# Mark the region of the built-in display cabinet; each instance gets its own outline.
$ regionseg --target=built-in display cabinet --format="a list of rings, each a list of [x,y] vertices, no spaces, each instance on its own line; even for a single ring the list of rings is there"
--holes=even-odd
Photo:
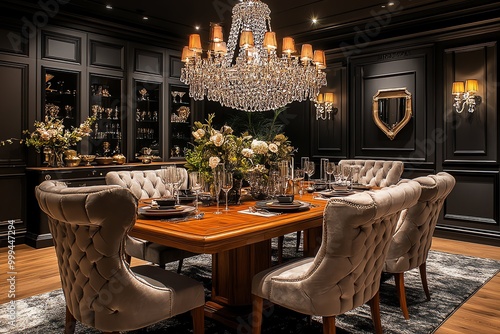
[[[134,130],[134,160],[140,160],[144,157],[152,157],[153,161],[163,161],[161,144],[161,139],[163,134],[162,130],[163,110],[162,98],[163,84],[155,82],[150,82],[135,80],[134,83]]]
[[[184,159],[187,148],[188,150],[188,145],[192,140],[191,130],[192,128],[191,100],[187,86],[170,85],[171,104],[170,105],[170,121],[169,119],[170,129],[169,154],[171,160],[180,159]]]
[[[125,127],[123,119],[126,111],[122,103],[122,79],[102,76],[98,75],[90,75],[90,98],[89,102],[90,110],[90,115],[96,118],[93,128],[92,134],[90,138],[89,153],[98,156],[111,156],[123,152],[123,135]]]

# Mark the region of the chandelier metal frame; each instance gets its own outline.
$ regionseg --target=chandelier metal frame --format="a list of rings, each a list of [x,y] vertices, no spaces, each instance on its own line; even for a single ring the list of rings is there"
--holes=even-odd
[[[259,0],[244,0],[233,7],[231,28],[227,44],[223,42],[222,27],[218,24],[212,24],[209,48],[204,53],[201,44],[200,34],[190,34],[189,45],[183,48],[182,61],[186,64],[182,70],[180,80],[189,86],[189,96],[196,100],[203,100],[205,95],[209,101],[217,101],[223,106],[250,112],[273,110],[280,108],[294,101],[316,100],[322,86],[326,85],[326,75],[323,70],[326,66],[325,55],[320,49],[313,52],[311,44],[304,44],[299,58],[296,54],[293,38],[284,37],[281,57],[277,52],[276,34],[271,30],[270,8]]]

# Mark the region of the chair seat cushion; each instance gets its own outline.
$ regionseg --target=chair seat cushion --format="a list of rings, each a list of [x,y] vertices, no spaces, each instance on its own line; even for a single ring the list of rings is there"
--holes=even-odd
[[[130,269],[139,277],[154,287],[160,289],[168,289],[172,291],[171,308],[171,316],[174,316],[183,313],[200,306],[204,305],[205,301],[205,297],[203,285],[201,283],[187,277],[168,271],[156,266],[146,265],[139,266],[133,267]],[[159,305],[151,305],[151,307],[159,307]]]

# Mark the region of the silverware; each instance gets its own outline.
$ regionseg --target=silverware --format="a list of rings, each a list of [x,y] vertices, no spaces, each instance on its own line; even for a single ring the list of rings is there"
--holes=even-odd
[[[163,219],[159,220],[162,222],[175,222],[175,223],[187,221],[192,220],[199,220],[203,218],[204,217],[204,213],[202,211],[201,213],[194,215],[193,215],[182,217],[175,218]]]
[[[282,213],[278,212],[272,212],[266,209],[254,207],[255,206],[252,206],[248,208],[249,211],[253,213],[261,213],[271,215],[279,215]]]

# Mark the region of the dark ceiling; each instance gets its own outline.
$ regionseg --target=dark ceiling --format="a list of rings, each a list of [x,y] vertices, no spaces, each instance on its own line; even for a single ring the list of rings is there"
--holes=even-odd
[[[172,45],[181,46],[186,43],[189,34],[196,32],[195,26],[199,26],[202,36],[207,37],[210,22],[220,22],[228,30],[230,26],[232,8],[239,0],[183,0],[179,1],[163,0],[64,0],[60,6],[61,12],[68,15],[55,15],[50,19],[55,22],[63,17],[67,21],[71,20],[76,24],[92,26],[101,26],[109,32],[115,26],[114,34],[120,33],[120,25],[125,26],[140,35],[159,36]],[[392,6],[385,0],[318,0],[314,1],[298,0],[263,0],[271,9],[271,27],[281,37],[290,35],[303,41],[312,35],[333,36],[340,33],[342,29],[352,31],[357,27],[363,28],[368,23],[376,21],[376,15],[381,19],[396,20],[420,15],[425,20],[426,15],[443,14],[458,7],[469,8],[475,1],[469,0],[394,0]],[[31,6],[32,11],[40,10],[40,2],[35,0],[2,0],[0,6],[9,7]],[[319,21],[314,25],[311,18],[315,18]],[[102,25],[103,22],[110,22],[109,26]],[[108,9],[105,5],[111,5],[113,9]]]

